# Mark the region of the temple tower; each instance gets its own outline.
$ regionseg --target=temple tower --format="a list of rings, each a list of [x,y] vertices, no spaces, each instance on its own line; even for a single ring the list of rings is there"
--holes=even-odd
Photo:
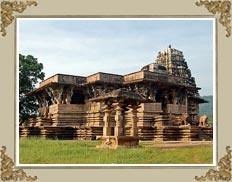
[[[160,52],[159,51],[156,59],[156,63],[165,67],[166,67],[168,74],[175,76],[182,77],[180,78],[186,79],[186,83],[192,86],[196,86],[195,79],[191,74],[191,70],[189,69],[184,57],[183,52],[171,47],[171,45],[169,45],[169,47],[165,50]]]

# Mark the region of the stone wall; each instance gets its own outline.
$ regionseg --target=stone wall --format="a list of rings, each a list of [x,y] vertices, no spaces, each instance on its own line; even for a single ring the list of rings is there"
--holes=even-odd
[[[182,115],[182,113],[187,113],[187,105],[173,104],[167,104],[167,109],[169,113],[178,115]]]
[[[86,117],[86,125],[88,126],[99,127],[103,127],[103,115],[104,115],[102,107],[105,105],[99,102],[87,102],[85,107]]]
[[[160,103],[143,103],[139,105],[141,106],[138,110],[138,114],[137,112],[138,118],[138,127],[143,127],[152,126],[152,125],[154,121],[154,117],[161,114],[162,112],[163,114],[162,108],[162,104]]]
[[[79,126],[86,125],[86,118],[85,105],[83,104],[56,104],[49,106],[49,115],[52,121],[52,126]]]

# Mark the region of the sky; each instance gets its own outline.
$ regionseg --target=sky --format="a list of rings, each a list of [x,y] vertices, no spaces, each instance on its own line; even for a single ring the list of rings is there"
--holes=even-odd
[[[145,65],[155,62],[158,52],[167,49],[169,45],[178,50],[182,51],[185,59],[192,73],[192,76],[195,77],[197,86],[201,88],[200,95],[213,95],[213,88],[214,42],[213,36],[214,30],[213,19],[145,19],[77,19],[73,19],[23,18],[17,18],[17,52],[24,55],[32,55],[39,60],[37,61],[44,64],[45,79],[57,73],[84,76],[88,76],[95,73],[100,72],[110,73],[123,75],[138,71]]]

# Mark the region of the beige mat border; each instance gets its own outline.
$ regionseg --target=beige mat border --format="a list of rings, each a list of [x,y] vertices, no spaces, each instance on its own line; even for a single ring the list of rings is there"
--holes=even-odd
[[[197,7],[203,5],[208,9],[208,11],[214,14],[218,14],[219,18],[216,17],[219,23],[226,28],[226,37],[230,37],[231,35],[230,17],[231,5],[231,1],[201,1],[196,3]],[[26,6],[37,5],[37,1],[25,1],[27,2],[20,1],[16,1],[12,2],[8,1],[1,1],[1,28],[2,36],[6,36],[7,33],[6,28],[12,23],[16,16],[15,17],[13,11],[21,13],[28,7]],[[38,179],[35,175],[35,177],[27,176],[23,169],[19,169],[15,168],[14,162],[6,153],[6,148],[4,145],[1,150],[1,178],[3,181],[10,180],[15,180],[17,179],[22,180],[26,180],[33,181]],[[203,181],[207,179],[210,180],[222,180],[229,181],[231,178],[231,151],[229,146],[226,146],[226,152],[227,154],[222,157],[218,163],[217,169],[211,169],[204,175],[206,176],[196,177],[195,180]],[[113,16],[106,16],[109,17],[136,17],[133,15],[129,15],[125,16],[121,15],[117,15]],[[175,15],[171,16],[167,15],[168,16],[154,16],[157,17],[182,17],[184,16]],[[148,15],[135,16],[138,17],[148,17]],[[79,16],[82,17],[92,17],[92,15],[88,15],[86,16]],[[95,17],[106,17],[105,15],[103,16],[99,15]],[[56,17],[54,16],[45,16],[48,17]],[[188,15],[184,17],[191,17]],[[199,16],[194,15],[195,18]],[[23,17],[29,17],[28,15]],[[59,17],[61,16],[56,16]]]

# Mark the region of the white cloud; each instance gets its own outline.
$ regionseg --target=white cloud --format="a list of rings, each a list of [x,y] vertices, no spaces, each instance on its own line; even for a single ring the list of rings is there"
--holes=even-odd
[[[208,25],[203,28],[198,26],[203,24],[196,21],[189,23],[177,22],[177,27],[175,23],[155,22],[120,22],[116,25],[112,22],[101,22],[93,21],[93,24],[83,22],[79,23],[75,22],[43,21],[34,20],[32,21],[19,21],[19,52],[22,54],[31,54],[44,64],[44,69],[47,78],[53,74],[60,73],[86,76],[98,72],[105,72],[119,74],[126,74],[140,70],[142,66],[150,63],[155,60],[158,52],[167,48],[169,44],[178,49],[183,51],[184,55],[193,75],[202,89],[202,94],[206,89],[212,91],[212,48],[208,48],[212,43],[212,37],[209,36],[212,26]]]

